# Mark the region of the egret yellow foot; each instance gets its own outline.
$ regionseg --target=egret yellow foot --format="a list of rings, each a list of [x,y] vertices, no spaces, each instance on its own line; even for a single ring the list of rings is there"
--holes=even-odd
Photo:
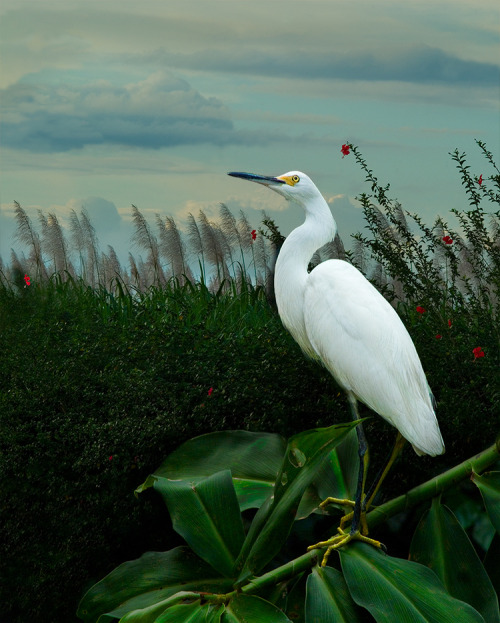
[[[341,499],[332,497],[328,497],[320,503],[319,507],[324,508],[330,504],[336,504],[344,506],[348,506],[352,508],[354,508],[355,504],[355,501],[348,499]]]
[[[320,542],[307,548],[307,551],[328,547],[323,557],[321,565],[322,567],[326,566],[330,554],[332,550],[336,550],[354,540],[361,541],[369,544],[377,548],[386,551],[385,546],[380,542],[370,538],[361,533],[359,530],[352,532],[345,532],[340,526],[337,530],[339,534],[325,541]]]
[[[355,501],[347,499],[342,499],[329,497],[319,504],[320,508],[324,508],[330,504],[336,504],[349,507],[353,509],[355,508]],[[340,521],[340,529],[344,529],[345,525],[350,523],[353,519],[354,511],[351,511],[343,516]],[[361,531],[362,535],[368,535],[368,527],[366,521],[366,513],[362,511],[360,515]]]

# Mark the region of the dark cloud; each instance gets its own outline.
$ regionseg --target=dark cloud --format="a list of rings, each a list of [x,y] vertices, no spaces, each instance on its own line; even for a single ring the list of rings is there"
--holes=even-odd
[[[37,82],[32,75],[29,82],[16,83],[3,90],[2,99],[4,114],[0,123],[3,145],[39,153],[64,152],[90,145],[110,144],[153,149],[183,145],[209,144],[219,146],[234,144],[259,145],[280,142],[303,144],[307,142],[319,144],[331,141],[328,137],[292,136],[281,132],[265,130],[235,130],[228,109],[215,97],[206,98],[184,81],[161,71],[141,82],[118,87],[104,80],[82,85],[65,85]]]
[[[214,119],[202,119],[195,121],[163,115],[161,119],[153,118],[143,115],[106,114],[90,113],[84,118],[70,114],[53,114],[47,111],[38,111],[17,123],[2,122],[2,140],[6,146],[38,152],[61,152],[81,148],[87,145],[106,144],[124,145],[132,147],[155,148],[168,147],[186,144],[212,143],[221,145],[230,142],[232,131],[232,122]]]
[[[250,49],[237,51],[231,54],[226,52],[209,50],[190,54],[173,54],[163,50],[158,50],[142,60],[162,62],[172,67],[191,69],[229,72],[262,76],[309,79],[330,79],[376,81],[397,81],[422,84],[497,86],[500,78],[500,67],[496,64],[465,60],[447,53],[438,48],[423,46],[385,55],[376,55],[372,53],[338,53],[308,52],[298,49],[291,53],[269,53]]]
[[[160,72],[141,82],[118,87],[104,81],[83,85],[61,85],[26,83],[16,83],[3,91],[2,98],[4,112],[1,127],[3,144],[7,146],[39,152],[67,151],[88,145],[109,143],[113,144],[151,148],[189,144],[211,143],[222,145],[233,141],[233,125],[226,107],[217,98],[205,98],[187,83],[164,72]]]

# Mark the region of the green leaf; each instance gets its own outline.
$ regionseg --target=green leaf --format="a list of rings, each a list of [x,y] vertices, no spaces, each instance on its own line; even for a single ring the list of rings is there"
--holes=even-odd
[[[480,475],[473,473],[471,478],[480,491],[489,517],[497,532],[500,534],[500,472],[496,471]]]
[[[154,605],[149,607],[132,611],[121,618],[119,623],[157,623],[160,621],[195,621],[200,620],[205,622],[205,606],[202,607],[199,600],[187,604],[182,602],[192,597],[192,593],[182,591],[173,596]],[[223,606],[217,606],[215,612],[219,612],[217,621],[220,621],[220,615],[223,610]],[[211,607],[211,616],[215,610]],[[203,615],[203,618],[198,618]]]
[[[271,603],[259,597],[250,595],[239,594],[232,598],[226,606],[226,610],[221,618],[221,623],[292,623],[284,613]]]
[[[219,623],[224,610],[224,605],[220,604],[212,604],[206,603],[202,605],[199,600],[189,603],[174,603],[172,606],[165,603],[153,609],[151,608],[135,611],[122,618],[119,623]],[[179,593],[178,598],[176,595],[176,601],[180,601],[185,593]]]
[[[240,431],[222,431],[199,436],[188,441],[172,452],[157,470],[136,490],[137,494],[154,485],[155,479],[164,478],[170,480],[184,480],[195,482],[226,469],[230,470],[241,510],[252,508],[259,508],[271,492],[286,449],[286,442],[283,437],[275,434]]]
[[[353,601],[344,578],[341,572],[331,567],[324,567],[314,566],[307,580],[306,607],[306,623],[363,623],[363,612]]]
[[[287,587],[287,591],[279,601],[275,602],[277,606],[281,608],[294,623],[305,623],[306,578],[304,573],[300,573],[293,581],[288,583]],[[276,586],[280,589],[280,584]]]
[[[194,484],[184,481],[173,481],[162,478],[155,482],[154,487],[164,498],[171,516],[173,527],[187,542],[195,553],[225,576],[232,576],[235,562],[245,538],[242,520],[231,477],[230,470],[224,470]]]
[[[80,602],[77,615],[86,622],[93,623],[99,619],[100,615],[108,615],[119,619],[131,611],[155,605],[181,591],[191,590],[209,592],[224,593],[231,590],[231,582],[221,576],[209,565],[199,558],[188,547],[178,547],[166,552],[149,552],[135,560],[123,563],[90,589]]]
[[[199,601],[188,604],[180,604],[169,608],[160,616],[156,619],[154,623],[218,623],[222,620],[221,617],[224,611],[224,606],[220,604],[217,605],[207,604],[200,605]]]
[[[367,609],[378,623],[433,623],[439,621],[443,623],[485,623],[483,617],[471,606],[450,596],[445,590],[439,579],[429,568],[414,562],[390,557],[370,545],[354,543],[339,550],[343,573],[352,597],[357,604]]]
[[[233,623],[291,623],[284,613],[278,608],[269,602],[259,597],[239,594],[233,597],[225,604],[215,604],[207,603],[201,604],[199,600],[189,603],[177,603],[190,594],[181,592],[158,606],[130,613],[120,620],[120,623]]]
[[[414,534],[410,550],[410,560],[425,565],[434,571],[450,594],[454,597],[468,603],[476,609],[488,623],[500,623],[500,616],[497,596],[490,580],[469,538],[452,512],[446,507],[441,505],[438,497],[433,499],[431,508],[424,514]]]
[[[236,565],[242,569],[238,581],[242,581],[251,575],[260,571],[279,551],[286,540],[295,519],[299,503],[305,491],[317,474],[320,467],[330,451],[345,438],[349,431],[357,425],[360,421],[302,432],[290,438],[275,484],[272,494],[261,507],[254,518]]]
[[[358,441],[356,430],[352,429],[341,442],[333,451],[315,480],[318,484],[318,492],[322,500],[328,497],[335,497],[341,499],[354,499],[356,491],[357,485],[359,466]],[[327,470],[331,472],[331,477],[320,477]]]
[[[320,503],[328,497],[333,497],[341,499],[354,499],[356,490],[359,464],[357,431],[351,430],[337,447],[332,450],[319,469],[311,485],[305,492],[301,500],[297,514],[297,519],[302,519],[314,512],[325,514],[324,510],[319,508]],[[346,507],[338,506],[337,508],[344,513]],[[330,505],[330,509],[336,505]]]
[[[499,565],[500,557],[500,534],[496,533],[489,547],[484,560],[484,566],[489,576],[497,595],[500,595],[500,563]]]

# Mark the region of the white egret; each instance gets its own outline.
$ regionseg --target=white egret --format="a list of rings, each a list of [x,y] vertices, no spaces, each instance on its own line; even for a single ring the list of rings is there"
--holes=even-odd
[[[308,176],[296,170],[277,177],[231,172],[230,176],[249,180],[266,186],[304,209],[306,220],[287,237],[278,255],[275,270],[275,295],[280,319],[306,355],[322,363],[346,392],[353,416],[358,420],[357,401],[361,401],[399,430],[398,439],[390,463],[395,459],[402,446],[401,436],[410,442],[418,455],[438,455],[444,453],[444,444],[433,408],[432,397],[421,363],[412,340],[394,308],[354,266],[342,260],[328,260],[318,265],[309,274],[308,265],[314,252],[335,237],[337,226],[326,201]],[[331,550],[340,547],[352,539],[364,540],[379,546],[378,542],[367,538],[365,529],[360,530],[361,513],[371,502],[375,493],[365,499],[364,488],[368,458],[363,430],[360,424],[356,429],[358,433],[360,461],[359,479],[350,532],[346,534],[340,525],[338,536],[311,547],[328,547],[323,564]],[[382,477],[388,472],[389,464]]]

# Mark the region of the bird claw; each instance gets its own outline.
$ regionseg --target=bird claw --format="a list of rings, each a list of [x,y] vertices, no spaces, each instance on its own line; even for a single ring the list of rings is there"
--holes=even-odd
[[[321,563],[321,567],[325,567],[327,563],[331,551],[339,549],[350,542],[356,540],[369,544],[379,549],[386,551],[385,545],[378,541],[370,538],[363,534],[358,530],[347,533],[340,527],[336,530],[340,533],[325,541],[320,542],[307,548],[307,551],[328,547],[324,555]]]
[[[354,508],[355,504],[355,501],[348,499],[341,499],[332,497],[328,497],[319,504],[320,508],[324,508],[330,504],[337,504],[343,506],[347,506],[353,508]]]
[[[343,499],[328,497],[320,503],[319,507],[323,509],[330,504],[336,504],[348,507],[354,509],[355,505],[355,501],[347,499]],[[353,519],[354,511],[351,511],[343,516],[340,521],[340,528],[342,532],[346,525],[350,523]],[[366,514],[363,510],[360,516],[361,528],[361,532],[364,536],[368,535],[368,527],[366,521]]]

